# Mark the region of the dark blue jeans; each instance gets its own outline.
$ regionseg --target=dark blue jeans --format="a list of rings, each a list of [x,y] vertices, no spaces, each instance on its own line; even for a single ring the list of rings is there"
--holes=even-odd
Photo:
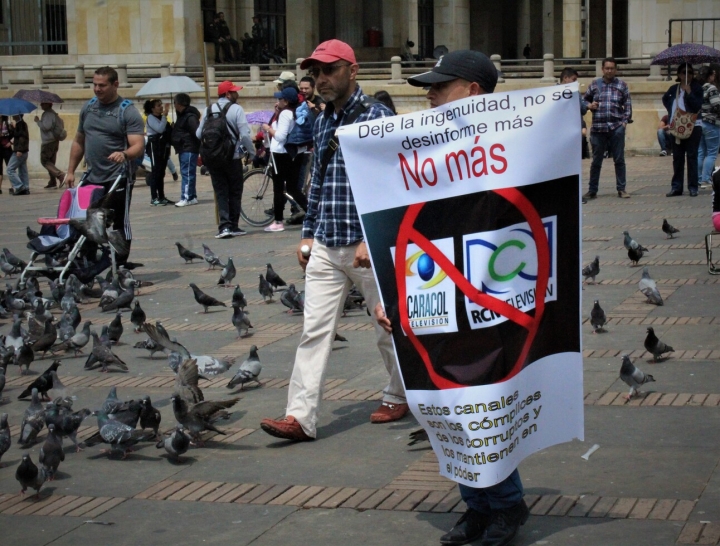
[[[458,483],[459,490],[462,498],[468,507],[482,514],[489,515],[492,510],[498,510],[510,508],[518,504],[522,499],[524,490],[520,478],[518,470],[516,468],[506,479],[493,486],[485,488],[475,488]]]
[[[615,165],[616,183],[616,191],[625,191],[626,187],[626,169],[624,156],[625,136],[625,127],[622,125],[609,132],[591,132],[591,139],[593,159],[590,171],[589,193],[598,193],[600,173],[604,155],[607,149],[612,157]]]
[[[181,199],[189,201],[197,198],[196,189],[196,177],[198,154],[191,152],[182,152],[179,154],[180,172],[182,180],[181,188]]]
[[[674,192],[683,192],[685,163],[685,157],[687,154],[687,170],[688,180],[687,184],[689,192],[698,191],[698,151],[702,134],[702,127],[696,125],[693,130],[689,138],[677,142],[675,138],[671,137],[673,144],[673,175],[670,189]]]

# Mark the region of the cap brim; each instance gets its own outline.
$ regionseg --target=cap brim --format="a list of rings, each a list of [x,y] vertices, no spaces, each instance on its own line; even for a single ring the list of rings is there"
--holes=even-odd
[[[418,87],[423,87],[438,83],[450,81],[458,79],[458,76],[448,75],[432,71],[429,71],[407,79],[408,84]]]
[[[327,54],[318,54],[304,59],[300,66],[301,69],[305,69],[309,67],[313,62],[328,63],[332,63],[343,59],[337,55]]]
[[[285,80],[279,79],[275,79],[277,80],[273,80],[273,83],[278,84],[283,84]]]

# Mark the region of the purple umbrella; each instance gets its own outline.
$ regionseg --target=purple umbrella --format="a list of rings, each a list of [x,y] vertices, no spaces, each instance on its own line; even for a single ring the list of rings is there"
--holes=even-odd
[[[258,111],[249,113],[246,117],[249,124],[253,124],[258,125],[269,122],[274,113],[273,111]]]
[[[668,48],[657,54],[651,63],[653,65],[661,65],[665,66],[676,65],[686,62],[694,65],[698,64],[716,62],[720,61],[720,50],[700,44],[692,43],[681,43]]]
[[[56,94],[38,89],[31,90],[20,90],[12,97],[36,103],[54,103],[56,104],[65,102]]]

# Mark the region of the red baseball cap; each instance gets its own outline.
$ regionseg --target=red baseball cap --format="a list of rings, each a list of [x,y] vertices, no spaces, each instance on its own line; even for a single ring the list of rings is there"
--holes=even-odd
[[[243,89],[243,87],[234,85],[232,81],[222,81],[218,86],[218,96],[222,96],[229,92],[234,91],[238,91]]]
[[[346,43],[336,39],[332,39],[319,44],[310,57],[304,59],[300,66],[302,70],[308,68],[312,62],[331,63],[340,60],[344,60],[356,65],[356,59],[352,47]]]

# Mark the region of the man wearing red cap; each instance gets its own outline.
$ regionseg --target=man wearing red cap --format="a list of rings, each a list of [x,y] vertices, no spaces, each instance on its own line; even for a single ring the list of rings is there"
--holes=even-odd
[[[317,91],[326,102],[326,107],[316,121],[314,133],[314,165],[308,200],[308,207],[297,252],[299,263],[306,272],[304,326],[290,382],[285,420],[264,419],[260,425],[268,434],[293,441],[313,440],[316,436],[317,412],[322,393],[322,385],[338,321],[350,286],[354,283],[363,294],[370,309],[379,302],[379,295],[370,264],[370,260],[347,176],[343,155],[334,138],[336,129],[349,120],[359,122],[391,116],[390,110],[380,103],[368,100],[355,80],[359,69],[352,47],[338,40],[329,40],[319,45],[301,65],[315,78]],[[395,359],[390,335],[376,323],[377,344],[390,378],[389,385],[385,388],[382,404],[371,416],[372,423],[385,423],[401,419],[408,411],[404,390]]]
[[[237,91],[241,90],[243,86],[236,86],[230,81],[224,81],[218,85],[218,101],[207,109],[195,134],[201,141],[201,154],[202,156],[203,130],[209,116],[218,117],[224,114],[229,135],[234,148],[232,159],[207,164],[216,198],[219,217],[218,233],[215,237],[219,239],[242,235],[247,233],[238,226],[243,186],[243,169],[242,160],[245,150],[254,156],[254,149],[249,128],[243,108],[237,103],[238,95]]]

